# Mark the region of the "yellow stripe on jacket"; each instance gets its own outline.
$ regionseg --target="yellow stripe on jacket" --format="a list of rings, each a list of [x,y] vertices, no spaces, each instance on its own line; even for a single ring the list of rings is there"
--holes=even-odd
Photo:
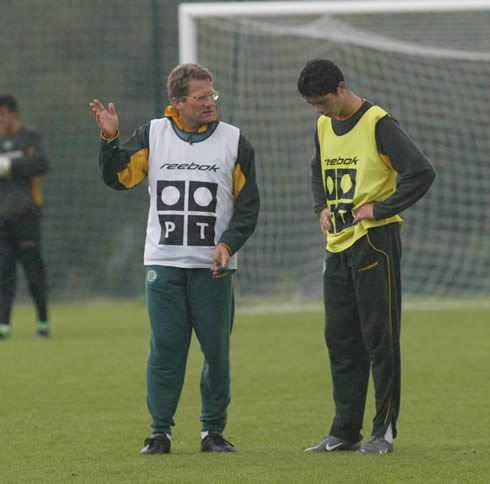
[[[118,173],[119,182],[127,188],[131,188],[135,186],[146,178],[148,171],[148,149],[146,148],[136,152],[130,157],[130,161],[125,169]]]

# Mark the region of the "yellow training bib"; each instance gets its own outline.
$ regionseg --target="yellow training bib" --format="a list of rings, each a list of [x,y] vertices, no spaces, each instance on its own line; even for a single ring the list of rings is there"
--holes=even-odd
[[[368,228],[398,222],[402,223],[402,219],[397,215],[389,218],[377,220],[363,220],[355,225],[352,224],[356,210],[366,203],[382,201],[388,198],[396,189],[396,171],[380,155],[377,148],[375,134],[376,123],[389,113],[377,106],[372,106],[362,116],[353,129],[341,136],[336,135],[332,127],[332,122],[329,117],[321,116],[318,121],[318,132],[323,180],[328,206],[332,213],[332,230],[327,236],[327,250],[331,252],[340,252],[347,249],[367,233]]]

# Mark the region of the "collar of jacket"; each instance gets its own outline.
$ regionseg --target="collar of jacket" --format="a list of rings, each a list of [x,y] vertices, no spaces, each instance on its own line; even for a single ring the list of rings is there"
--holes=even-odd
[[[201,125],[198,131],[195,132],[185,131],[179,118],[177,112],[173,106],[169,105],[165,110],[164,116],[169,119],[176,134],[183,140],[191,144],[202,141],[208,138],[214,131],[219,123],[216,119],[210,123]]]

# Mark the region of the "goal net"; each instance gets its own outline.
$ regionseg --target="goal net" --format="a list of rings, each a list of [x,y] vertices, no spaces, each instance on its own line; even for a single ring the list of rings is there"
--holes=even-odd
[[[488,213],[490,204],[489,116],[490,64],[490,2],[401,1],[397,2],[251,2],[180,5],[180,62],[196,61],[210,68],[215,77],[215,87],[223,93],[218,103],[219,118],[238,126],[255,147],[259,187],[261,192],[262,208],[257,231],[239,255],[239,288],[247,294],[263,294],[303,299],[320,297],[322,289],[322,263],[325,253],[325,241],[313,214],[310,181],[310,165],[317,114],[297,93],[297,76],[307,60],[314,58],[329,58],[339,64],[352,91],[386,109],[429,157],[437,171],[437,178],[428,195],[402,214],[405,224],[402,233],[404,248],[402,264],[404,292],[416,295],[488,295],[490,291],[490,234]]]

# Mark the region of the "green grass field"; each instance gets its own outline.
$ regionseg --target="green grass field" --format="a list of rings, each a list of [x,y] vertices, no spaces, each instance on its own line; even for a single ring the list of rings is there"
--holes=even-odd
[[[232,341],[232,396],[226,437],[237,446],[237,454],[217,455],[199,453],[199,380],[201,356],[196,339],[192,343],[184,389],[177,413],[171,455],[142,456],[138,453],[150,431],[145,399],[145,366],[148,344],[148,327],[145,308],[142,302],[52,306],[53,337],[47,341],[34,338],[34,314],[30,306],[15,306],[13,322],[14,332],[12,339],[0,342],[0,482],[5,483],[205,483],[436,483],[489,483],[490,442],[490,305],[477,303],[455,304],[449,306],[406,305],[402,326],[403,386],[399,434],[393,455],[364,456],[353,453],[303,454],[303,449],[316,443],[327,433],[333,414],[328,359],[323,340],[323,316],[318,307],[284,308],[276,304],[274,312],[265,312],[251,304],[238,306]],[[364,436],[369,436],[373,414],[372,391],[366,413]]]

